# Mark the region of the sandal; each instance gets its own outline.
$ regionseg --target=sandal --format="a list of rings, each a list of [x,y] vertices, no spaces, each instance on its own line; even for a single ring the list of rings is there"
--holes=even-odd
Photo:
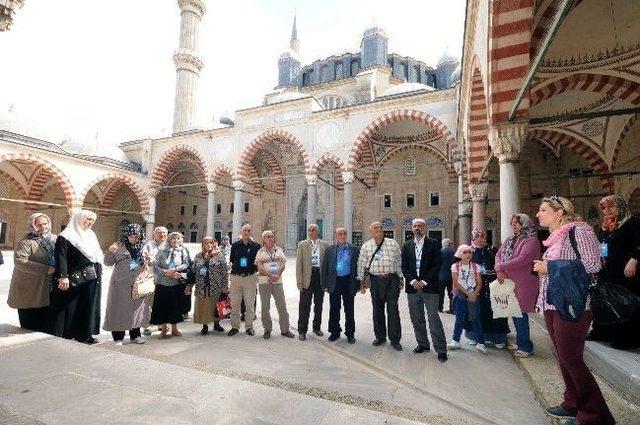
[[[176,330],[172,330],[171,333],[174,336],[182,336],[182,333],[180,331]]]
[[[161,339],[165,339],[168,338],[167,332],[166,330],[162,330],[159,336]]]

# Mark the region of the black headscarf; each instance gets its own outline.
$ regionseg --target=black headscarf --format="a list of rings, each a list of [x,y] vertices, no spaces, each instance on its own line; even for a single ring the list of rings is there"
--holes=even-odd
[[[145,238],[143,230],[141,226],[137,224],[128,224],[123,233],[121,241],[131,255],[132,259],[136,260],[141,262],[142,258],[142,249],[145,242]],[[130,244],[128,237],[132,235],[138,235],[139,237],[138,242],[134,244]]]

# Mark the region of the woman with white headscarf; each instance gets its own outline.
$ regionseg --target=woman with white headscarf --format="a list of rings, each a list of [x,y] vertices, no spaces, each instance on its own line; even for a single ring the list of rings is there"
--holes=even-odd
[[[11,308],[17,308],[21,328],[39,331],[46,331],[49,300],[49,293],[53,274],[55,270],[54,248],[57,237],[51,233],[51,219],[43,213],[34,213],[28,219],[29,227],[27,232],[17,245],[14,252],[14,266],[7,303]]]
[[[55,276],[57,284],[52,285],[50,310],[51,320],[51,333],[56,336],[79,341],[89,345],[98,342],[93,336],[100,333],[100,313],[101,281],[103,254],[95,234],[91,229],[97,217],[95,213],[87,210],[82,210],[71,217],[68,225],[58,236],[55,246],[56,269]]]

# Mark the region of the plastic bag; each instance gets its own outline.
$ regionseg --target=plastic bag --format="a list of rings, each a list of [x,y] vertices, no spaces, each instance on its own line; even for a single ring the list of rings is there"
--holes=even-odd
[[[611,325],[623,323],[631,319],[640,309],[640,297],[621,285],[613,283],[601,283],[592,288],[591,293],[591,307],[595,323],[603,325]]]
[[[231,313],[231,300],[228,298],[225,299],[216,303],[216,310],[218,314],[218,318],[221,319],[225,318],[229,318]]]
[[[509,279],[505,279],[501,285],[497,279],[489,284],[491,306],[494,319],[515,317],[520,318],[522,317],[521,309],[515,295],[515,285],[513,281]]]

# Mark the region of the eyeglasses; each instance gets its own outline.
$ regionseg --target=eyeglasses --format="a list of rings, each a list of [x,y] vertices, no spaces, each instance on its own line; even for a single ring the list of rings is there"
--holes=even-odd
[[[472,254],[472,251],[463,251],[463,254]]]

